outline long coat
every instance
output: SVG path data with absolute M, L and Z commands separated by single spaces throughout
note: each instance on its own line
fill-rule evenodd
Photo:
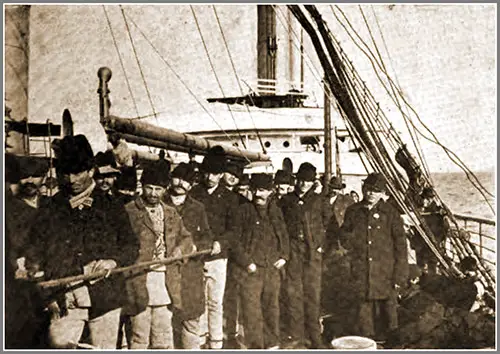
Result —
M 362 201 L 349 207 L 346 212 L 345 220 L 340 232 L 341 240 L 346 246 L 351 262 L 351 275 L 356 294 L 360 300 L 380 300 L 387 299 L 394 295 L 394 284 L 402 285 L 406 284 L 408 273 L 407 245 L 401 217 L 397 210 L 389 203 L 380 201 L 370 210 L 366 207 L 366 203 Z
M 349 195 L 345 194 L 338 194 L 332 205 L 330 204 L 330 200 L 329 196 L 325 197 L 325 207 L 328 223 L 326 230 L 327 246 L 326 248 L 329 249 L 335 246 L 338 236 L 339 231 L 344 221 L 346 209 L 354 203 L 354 199 Z
M 252 263 L 256 263 L 255 259 L 258 253 L 264 253 L 271 258 L 271 265 L 281 258 L 285 260 L 289 260 L 289 238 L 282 212 L 272 199 L 267 205 L 268 217 L 274 233 L 275 242 L 271 245 L 263 242 L 265 239 L 261 233 L 269 231 L 262 228 L 261 217 L 254 204 L 250 202 L 242 204 L 239 209 L 236 218 L 235 226 L 232 230 L 234 238 L 232 244 L 232 260 L 239 266 L 245 270 Z M 276 243 L 277 248 L 269 249 Z
M 290 239 L 290 250 L 301 253 L 305 251 L 309 259 L 313 259 L 314 255 L 319 247 L 324 247 L 325 237 L 325 231 L 327 223 L 327 216 L 325 212 L 323 196 L 317 194 L 311 189 L 301 199 L 295 191 L 282 197 L 280 203 Z M 295 245 L 300 245 L 305 244 L 306 248 L 296 249 Z M 301 241 L 300 232 L 302 229 L 305 242 Z
M 230 230 L 234 222 L 235 212 L 240 204 L 238 194 L 229 190 L 220 183 L 211 195 L 208 193 L 206 188 L 202 185 L 198 185 L 193 188 L 190 193 L 190 196 L 204 205 L 208 220 L 209 225 L 214 237 L 214 241 L 218 241 L 221 245 L 222 251 L 220 254 L 210 257 L 209 260 L 224 258 L 227 258 L 230 244 L 231 236 Z
M 31 246 L 27 251 L 27 262 L 38 263 L 44 271 L 47 279 L 54 279 L 69 276 L 82 274 L 83 266 L 95 260 L 106 259 L 113 259 L 119 267 L 131 265 L 138 256 L 138 243 L 123 207 L 110 203 L 108 198 L 98 191 L 94 190 L 90 196 L 92 201 L 82 208 L 71 208 L 68 197 L 61 192 L 55 195 L 52 201 L 46 208 L 42 208 L 35 221 L 29 235 Z M 125 286 L 123 277 L 116 275 L 97 282 L 93 285 L 87 284 L 90 297 L 92 318 L 122 306 L 126 300 L 123 290 Z
M 139 197 L 125 206 L 132 228 L 140 244 L 139 255 L 136 260 L 137 263 L 151 261 L 153 257 L 157 235 L 154 229 L 153 222 L 150 217 L 141 198 Z M 166 248 L 166 258 L 171 257 L 175 248 L 180 248 L 182 254 L 187 254 L 193 251 L 193 245 L 191 235 L 184 225 L 179 215 L 175 209 L 161 202 L 164 214 L 164 240 Z M 127 314 L 133 315 L 141 312 L 147 307 L 149 300 L 146 284 L 147 272 L 143 271 L 139 271 L 127 275 L 126 287 L 127 293 L 127 304 L 124 310 Z M 167 265 L 166 278 L 166 286 L 173 306 L 178 309 L 182 309 L 181 292 L 181 264 L 173 264 Z
M 203 314 L 205 310 L 204 277 L 204 263 L 202 258 L 191 259 L 182 266 L 181 273 L 181 286 L 182 310 L 179 314 L 183 320 L 188 320 L 197 318 Z M 174 206 L 168 196 L 165 198 L 166 204 L 176 209 L 180 216 L 187 230 L 191 233 L 193 241 L 199 251 L 212 248 L 213 236 L 207 221 L 207 216 L 203 204 L 188 196 L 183 204 L 179 206 Z

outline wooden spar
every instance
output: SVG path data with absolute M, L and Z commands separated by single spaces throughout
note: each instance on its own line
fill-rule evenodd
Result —
M 110 104 L 108 94 L 109 94 L 108 83 L 111 77 L 111 70 L 105 67 L 98 70 L 99 83 L 100 121 L 107 133 L 115 132 L 124 137 L 127 141 L 140 144 L 141 140 L 143 144 L 154 143 L 158 148 L 158 145 L 168 144 L 170 150 L 184 152 L 192 152 L 200 154 L 204 154 L 211 148 L 218 145 L 222 146 L 228 158 L 243 159 L 249 162 L 260 161 L 270 161 L 270 157 L 264 153 L 254 152 L 192 135 L 179 132 L 133 119 L 121 118 L 114 116 L 110 116 L 109 112 Z
M 171 257 L 166 259 L 143 262 L 124 267 L 116 268 L 108 271 L 106 270 L 97 272 L 90 274 L 84 274 L 45 281 L 38 282 L 37 285 L 43 288 L 49 288 L 72 284 L 76 282 L 81 282 L 93 280 L 115 274 L 120 274 L 126 272 L 133 271 L 158 265 L 165 265 L 185 260 L 210 254 L 212 249 L 208 249 L 177 257 Z
M 176 151 L 189 153 L 190 152 L 197 154 L 202 154 L 205 152 L 200 151 L 196 151 L 180 146 L 166 142 L 155 140 L 140 137 L 133 135 L 121 133 L 116 133 L 119 137 L 129 142 L 140 145 L 144 145 L 163 149 Z

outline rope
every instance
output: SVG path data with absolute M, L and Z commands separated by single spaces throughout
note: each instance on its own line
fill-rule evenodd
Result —
M 195 22 L 197 28 L 207 57 L 212 71 L 222 94 L 225 99 L 226 96 L 222 86 L 215 69 L 214 65 L 212 61 L 204 38 L 197 18 L 196 14 L 192 5 L 190 6 Z M 242 143 L 244 148 L 247 148 L 244 140 L 237 125 L 236 120 L 229 104 L 226 105 L 229 111 L 232 119 L 236 128 L 237 133 Z
M 137 52 L 135 46 L 130 30 L 125 12 L 122 6 L 123 5 L 119 5 L 126 27 L 127 33 L 129 37 L 133 51 L 135 59 L 137 64 L 147 93 L 148 99 L 154 115 L 158 123 L 157 115 L 147 83 Z
M 468 179 L 481 194 L 492 211 L 495 215 L 495 210 L 484 194 L 483 190 L 492 197 L 494 197 L 494 195 L 487 191 L 474 174 L 463 162 L 456 154 L 440 143 L 435 135 L 423 122 L 415 110 L 407 101 L 405 97 L 401 93 L 399 89 L 398 91 L 402 99 L 415 115 L 424 128 L 431 134 L 434 140 L 430 139 L 417 129 L 412 120 L 409 120 L 412 125 L 416 130 L 421 135 L 427 140 L 436 144 L 442 148 L 450 159 L 453 162 L 465 172 Z M 345 26 L 335 13 L 332 6 L 330 6 L 334 15 L 339 23 L 340 23 L 351 39 L 370 61 L 374 70 L 382 85 L 390 97 L 394 100 L 394 99 L 380 77 L 374 63 L 375 61 L 380 68 L 378 61 L 373 59 L 373 52 L 372 57 L 364 50 L 361 47 L 353 37 Z M 360 38 L 358 33 L 354 29 L 345 15 L 342 10 L 338 9 L 343 15 L 351 28 L 365 46 L 371 52 L 365 42 Z M 391 85 L 395 85 L 387 73 L 385 73 L 388 78 Z M 475 183 L 471 180 L 470 176 L 474 177 Z
M 225 135 L 228 139 L 230 141 L 234 143 L 233 139 L 232 139 L 217 121 L 210 111 L 203 105 L 199 99 L 175 70 L 172 66 L 166 59 L 158 50 L 145 34 L 131 17 L 127 15 L 128 18 L 137 29 L 158 56 L 184 87 L 202 108 L 209 116 L 219 128 Z M 241 153 L 241 149 L 238 146 L 234 146 L 240 151 Z M 244 158 L 250 163 L 251 161 L 246 157 Z
M 125 68 L 119 48 L 113 31 L 110 19 L 106 10 L 105 5 L 102 5 L 107 21 L 113 41 L 116 50 L 118 55 L 119 60 L 125 79 L 128 89 L 134 105 L 136 112 L 137 116 L 139 116 L 139 112 L 138 108 L 137 103 L 133 94 L 129 80 Z
M 216 10 L 215 5 L 212 6 L 218 25 L 229 59 L 236 79 L 239 87 L 241 96 L 243 96 L 244 92 L 242 86 L 231 54 L 226 39 L 218 14 Z M 259 132 L 257 128 L 249 107 L 245 101 L 245 106 L 255 129 L 256 134 L 260 144 L 263 152 L 266 153 L 266 150 Z M 255 103 L 251 94 L 248 95 L 253 106 L 255 106 Z

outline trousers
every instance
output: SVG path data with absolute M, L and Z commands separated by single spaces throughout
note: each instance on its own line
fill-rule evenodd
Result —
M 52 321 L 49 327 L 49 343 L 52 348 L 63 349 L 75 349 L 81 337 L 86 323 L 88 324 L 90 335 L 90 344 L 101 349 L 116 349 L 120 322 L 121 308 L 115 309 L 95 318 L 89 319 L 89 308 L 69 308 L 65 316 Z
M 142 312 L 130 317 L 131 325 L 131 342 L 130 349 L 174 349 L 172 318 L 172 312 L 167 305 L 162 305 L 160 306 L 149 306 Z
M 205 286 L 206 310 L 201 319 L 201 333 L 208 333 L 209 339 L 208 343 L 211 349 L 221 349 L 223 344 L 223 304 L 226 281 L 227 269 L 227 259 L 216 259 L 216 260 L 205 262 L 204 268 Z

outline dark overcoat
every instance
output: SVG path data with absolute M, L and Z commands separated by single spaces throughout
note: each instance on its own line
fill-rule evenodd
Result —
M 203 258 L 199 258 L 191 259 L 182 266 L 181 273 L 181 287 L 182 309 L 179 313 L 182 320 L 188 320 L 197 318 L 203 314 L 205 310 L 204 275 L 204 263 Z M 179 206 L 174 206 L 168 196 L 165 198 L 166 204 L 176 209 L 180 216 L 187 230 L 191 233 L 193 241 L 198 251 L 204 250 L 212 248 L 213 236 L 208 224 L 207 217 L 203 204 L 188 196 L 183 204 Z
M 268 217 L 274 233 L 275 242 L 268 244 L 262 241 L 267 238 L 262 236 L 262 232 L 268 232 L 263 227 L 262 217 L 257 210 L 254 204 L 250 202 L 240 205 L 236 218 L 235 227 L 233 228 L 232 257 L 231 259 L 246 272 L 246 268 L 252 263 L 256 263 L 255 258 L 258 253 L 266 253 L 272 263 L 271 265 L 279 259 L 289 260 L 289 238 L 282 212 L 272 199 L 267 205 Z M 258 264 L 261 266 L 268 266 L 270 265 Z M 277 245 L 277 248 L 273 248 L 272 245 Z
M 312 188 L 301 199 L 295 191 L 282 197 L 280 203 L 290 239 L 290 252 L 306 253 L 306 257 L 312 260 L 317 249 L 324 246 L 325 238 L 325 231 L 327 223 L 327 217 L 324 206 L 324 197 L 315 193 Z M 300 230 L 302 230 L 305 241 L 301 240 Z M 304 245 L 304 248 L 298 245 Z
M 115 261 L 118 267 L 126 266 L 132 264 L 137 257 L 139 248 L 138 243 L 123 207 L 111 203 L 107 197 L 95 189 L 90 196 L 90 202 L 81 209 L 71 207 L 68 198 L 61 192 L 55 195 L 47 207 L 41 209 L 29 234 L 31 246 L 27 251 L 27 262 L 38 263 L 44 271 L 46 279 L 53 279 L 82 274 L 83 266 L 95 260 L 111 259 Z M 86 284 L 88 288 L 91 302 L 91 317 L 98 316 L 111 310 L 121 307 L 125 301 L 124 290 L 125 286 L 123 276 L 114 275 L 109 278 L 101 280 L 93 284 Z
M 344 222 L 340 232 L 342 244 L 347 248 L 351 263 L 351 272 L 353 284 L 356 294 L 360 300 L 381 300 L 388 299 L 394 295 L 394 284 L 405 286 L 408 276 L 407 243 L 403 227 L 403 223 L 399 213 L 391 204 L 380 200 L 372 209 L 368 209 L 364 201 L 354 204 L 347 209 Z
M 157 236 L 154 227 L 153 222 L 150 217 L 141 198 L 139 197 L 125 206 L 132 228 L 140 244 L 139 255 L 136 260 L 137 263 L 151 261 L 153 258 Z M 184 225 L 179 215 L 175 209 L 161 202 L 164 214 L 164 240 L 166 248 L 166 257 L 172 257 L 175 248 L 179 248 L 182 254 L 190 254 L 193 250 L 193 244 L 191 235 Z M 147 272 L 142 271 L 127 274 L 126 288 L 127 292 L 127 303 L 124 312 L 130 315 L 134 315 L 143 311 L 147 307 L 149 300 L 146 285 Z M 181 263 L 167 264 L 166 278 L 166 286 L 173 306 L 178 309 L 182 309 L 181 292 Z
M 208 260 L 227 258 L 230 244 L 231 236 L 230 230 L 234 222 L 235 212 L 240 204 L 238 194 L 229 190 L 221 184 L 219 185 L 212 194 L 209 194 L 206 188 L 202 185 L 197 185 L 190 191 L 190 196 L 204 205 L 209 225 L 214 237 L 214 241 L 218 241 L 221 245 L 222 251 L 220 254 L 210 257 Z

